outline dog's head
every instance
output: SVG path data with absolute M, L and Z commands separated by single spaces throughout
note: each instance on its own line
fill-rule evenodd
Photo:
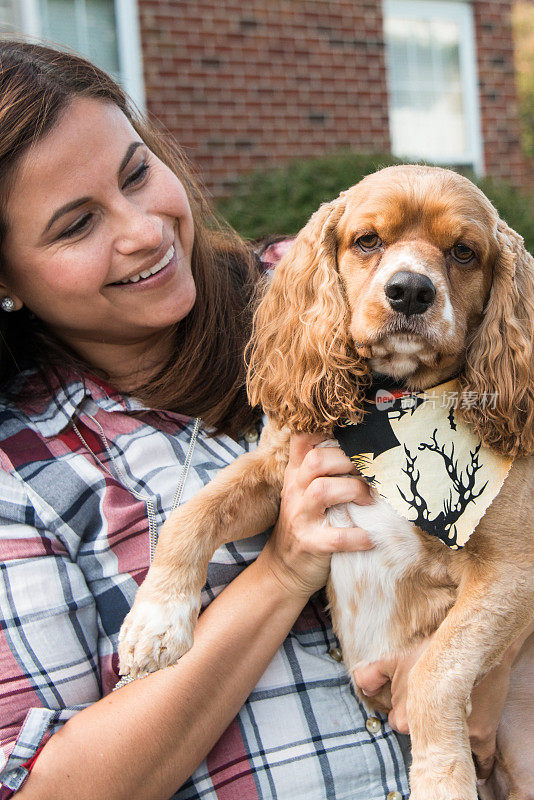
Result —
M 446 169 L 417 166 L 389 167 L 369 176 L 334 201 L 321 206 L 298 236 L 294 245 L 280 263 L 257 312 L 249 355 L 249 391 L 252 402 L 261 404 L 277 423 L 296 431 L 327 430 L 340 421 L 362 419 L 362 390 L 371 373 L 385 374 L 404 382 L 408 388 L 423 389 L 459 374 L 464 401 L 459 403 L 461 413 L 487 445 L 511 455 L 534 452 L 534 259 L 526 252 L 521 237 L 506 226 L 484 194 L 466 178 Z

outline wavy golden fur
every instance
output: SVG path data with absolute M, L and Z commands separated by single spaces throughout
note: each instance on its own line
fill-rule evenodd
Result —
M 246 356 L 249 364 L 247 389 L 252 405 L 259 405 L 282 424 L 297 432 L 328 431 L 339 419 L 348 419 L 356 423 L 362 419 L 362 382 L 368 371 L 347 334 L 349 319 L 349 311 L 342 282 L 335 266 L 337 245 L 336 226 L 344 209 L 342 197 L 336 201 L 322 205 L 298 236 L 294 245 L 276 269 L 271 286 L 254 317 L 252 339 Z
M 489 276 L 490 288 L 481 314 L 469 308 L 463 337 L 455 341 L 456 354 L 447 353 L 455 372 L 459 372 L 465 405 L 460 403 L 460 412 L 485 444 L 513 457 L 534 452 L 534 259 L 525 249 L 522 238 L 499 219 L 498 213 L 484 195 L 468 179 L 447 170 L 413 166 L 389 168 L 369 177 L 331 203 L 325 204 L 313 215 L 275 271 L 274 277 L 256 312 L 252 340 L 248 352 L 249 367 L 248 390 L 252 404 L 259 404 L 280 425 L 297 432 L 325 431 L 346 419 L 357 423 L 362 417 L 361 398 L 370 371 L 364 356 L 370 352 L 354 340 L 350 316 L 357 302 L 351 296 L 351 282 L 340 268 L 340 256 L 351 247 L 346 231 L 357 229 L 357 218 L 363 205 L 368 220 L 370 203 L 376 202 L 375 218 L 400 206 L 406 218 L 395 221 L 395 235 L 390 237 L 392 247 L 405 236 L 407 227 L 412 231 L 408 239 L 437 245 L 442 250 L 448 223 L 451 230 L 459 225 L 455 208 L 462 209 L 466 232 L 470 223 L 479 239 L 480 271 Z M 434 215 L 438 233 L 414 229 L 413 222 L 424 195 L 428 217 Z M 381 194 L 380 175 L 398 195 L 398 201 L 386 200 Z M 470 396 L 495 396 L 494 404 L 472 404 Z M 375 201 L 368 184 L 378 187 Z M 440 363 L 436 363 L 436 376 L 440 371 Z
M 497 224 L 496 236 L 499 244 L 498 257 L 494 267 L 492 287 L 483 318 L 467 351 L 465 369 L 461 379 L 463 392 L 495 391 L 497 400 L 496 407 L 480 410 L 475 407 L 464 409 L 462 415 L 486 445 L 512 457 L 534 453 L 534 260 L 525 248 L 523 239 L 500 219 Z

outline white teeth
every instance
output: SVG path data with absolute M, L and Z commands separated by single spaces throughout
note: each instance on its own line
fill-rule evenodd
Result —
M 171 260 L 174 254 L 174 245 L 172 245 L 161 260 L 149 270 L 146 270 L 137 274 L 132 277 L 124 279 L 120 281 L 121 284 L 134 283 L 138 282 L 139 280 L 147 278 L 162 270 Z

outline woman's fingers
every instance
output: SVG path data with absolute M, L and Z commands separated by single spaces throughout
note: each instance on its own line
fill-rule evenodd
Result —
M 316 445 L 328 438 L 323 434 L 295 434 L 290 437 L 290 445 L 288 466 L 298 471 L 296 481 L 300 488 L 304 489 L 316 478 L 326 475 L 356 474 L 357 470 L 353 462 L 344 453 L 339 446 L 317 447 Z
M 402 708 L 393 709 L 389 712 L 388 721 L 391 728 L 401 734 L 409 734 L 410 732 L 405 706 L 400 707 Z
M 327 475 L 340 475 L 355 474 L 357 471 L 354 464 L 343 452 L 340 447 L 326 447 L 322 448 L 314 448 L 307 452 L 298 471 L 297 482 L 304 489 L 315 479 Z
M 492 773 L 495 763 L 496 742 L 494 740 L 493 744 L 489 743 L 488 742 L 478 756 L 475 752 L 475 763 L 477 778 L 482 783 L 486 781 Z
M 322 441 L 324 441 L 328 438 L 323 434 L 294 434 L 290 436 L 288 466 L 297 469 L 300 467 L 306 455 L 313 450 L 316 445 Z
M 477 775 L 480 781 L 485 781 L 492 772 L 495 758 L 497 732 L 509 687 L 511 658 L 506 658 L 502 663 L 492 669 L 476 686 L 471 694 L 472 710 L 467 720 L 471 746 L 475 759 Z
M 354 671 L 354 679 L 356 684 L 366 696 L 373 696 L 390 680 L 394 670 L 394 664 L 384 660 L 379 662 L 375 662 L 359 668 Z
M 316 444 L 326 438 L 322 435 L 297 434 L 290 437 L 290 453 L 283 494 L 287 497 L 300 495 L 302 502 L 300 513 L 310 522 L 324 515 L 327 508 L 345 502 L 353 502 L 359 505 L 365 505 L 373 502 L 368 485 L 363 480 L 350 477 L 350 473 L 355 472 L 355 467 L 339 447 L 316 448 Z
M 355 477 L 321 477 L 312 481 L 304 493 L 304 498 L 307 514 L 310 518 L 323 516 L 327 508 L 346 502 L 353 502 L 359 505 L 368 505 L 373 503 L 368 486 L 363 480 Z
M 368 534 L 364 529 L 358 527 L 336 528 L 325 526 L 320 529 L 319 537 L 317 538 L 316 547 L 323 553 L 345 552 L 366 551 L 375 547 Z

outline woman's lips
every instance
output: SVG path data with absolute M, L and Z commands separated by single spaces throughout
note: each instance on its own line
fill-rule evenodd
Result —
M 166 265 L 156 273 L 145 278 L 141 278 L 135 282 L 130 281 L 125 283 L 119 282 L 109 284 L 110 287 L 119 288 L 125 290 L 139 290 L 145 287 L 150 288 L 155 287 L 164 282 L 169 278 L 170 278 L 177 266 L 177 257 L 175 248 L 172 257 Z

